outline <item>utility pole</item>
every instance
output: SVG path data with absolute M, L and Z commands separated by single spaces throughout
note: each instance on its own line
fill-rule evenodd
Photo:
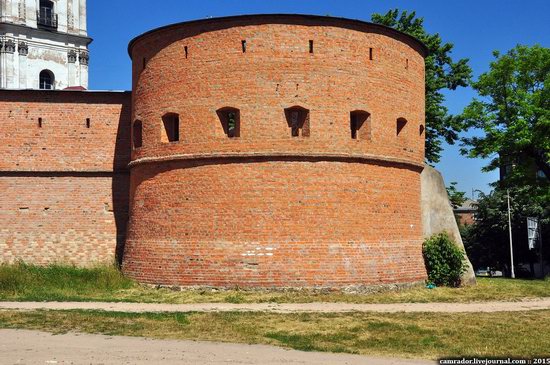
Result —
M 509 189 L 507 189 L 507 197 L 508 213 L 509 233 L 510 250 L 511 268 L 511 278 L 515 278 L 514 264 L 513 255 L 512 231 L 511 220 L 510 197 L 509 190 Z
M 543 279 L 544 279 L 546 275 L 544 273 L 544 261 L 542 258 L 542 224 L 539 224 L 539 243 L 540 265 L 540 274 Z

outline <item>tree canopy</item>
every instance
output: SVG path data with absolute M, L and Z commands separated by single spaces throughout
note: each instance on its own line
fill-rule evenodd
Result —
M 448 114 L 448 110 L 443 104 L 445 100 L 442 90 L 448 89 L 453 90 L 461 86 L 468 86 L 472 71 L 468 64 L 468 59 L 461 59 L 455 62 L 451 57 L 453 43 L 444 43 L 438 33 L 430 34 L 424 29 L 423 18 L 417 18 L 415 12 L 400 11 L 395 9 L 383 14 L 372 14 L 372 22 L 388 26 L 413 36 L 420 40 L 428 47 L 430 54 L 425 60 L 426 80 L 426 162 L 431 163 L 439 162 L 442 150 L 442 141 L 452 144 L 459 138 L 458 133 L 463 130 L 462 121 Z
M 532 161 L 550 180 L 550 49 L 536 45 L 531 47 L 519 45 L 502 56 L 494 51 L 495 60 L 490 65 L 490 70 L 480 76 L 478 81 L 471 84 L 481 98 L 473 100 L 465 109 L 460 119 L 469 127 L 477 128 L 483 131 L 482 135 L 463 139 L 463 152 L 470 157 L 492 158 L 485 170 L 493 170 L 509 163 L 523 165 Z
M 447 192 L 449 199 L 450 202 L 454 210 L 460 207 L 467 200 L 466 195 L 466 193 L 458 190 L 456 186 L 458 182 L 452 182 L 451 181 L 450 186 L 446 187 Z
M 495 59 L 490 65 L 489 71 L 481 75 L 472 86 L 479 96 L 470 103 L 459 118 L 465 126 L 479 129 L 475 136 L 463 138 L 463 152 L 470 157 L 491 158 L 484 170 L 488 171 L 500 168 L 505 171 L 501 180 L 493 185 L 495 189 L 488 195 L 480 194 L 476 216 L 476 224 L 463 229 L 465 245 L 474 265 L 500 267 L 509 270 L 507 201 L 508 191 L 511 198 L 511 217 L 515 262 L 528 263 L 536 262 L 538 250 L 530 251 L 527 246 L 527 217 L 539 218 L 543 232 L 542 236 L 547 238 L 550 233 L 550 49 L 536 45 L 531 47 L 519 45 L 505 54 L 494 52 Z M 536 171 L 542 171 L 547 178 L 537 179 Z M 547 259 L 548 252 L 543 251 Z
M 476 223 L 465 227 L 461 227 L 461 234 L 463 238 L 466 251 L 474 267 L 478 268 L 488 266 L 509 272 L 510 257 L 509 252 L 507 197 L 509 191 L 510 197 L 511 219 L 513 236 L 515 264 L 537 261 L 538 250 L 528 250 L 526 217 L 535 217 L 539 218 L 543 231 L 542 237 L 550 237 L 550 206 L 548 202 L 550 198 L 549 190 L 543 185 L 539 186 L 526 184 L 521 186 L 514 186 L 506 188 L 497 187 L 489 194 L 480 194 L 477 205 L 476 218 Z M 544 249 L 545 260 L 550 257 L 550 250 Z

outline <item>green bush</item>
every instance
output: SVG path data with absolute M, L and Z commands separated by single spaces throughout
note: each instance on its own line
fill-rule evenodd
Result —
M 428 275 L 428 281 L 438 286 L 445 286 L 456 287 L 460 285 L 460 277 L 466 268 L 464 252 L 460 249 L 446 233 L 442 233 L 433 236 L 426 240 L 423 245 L 423 254 Z

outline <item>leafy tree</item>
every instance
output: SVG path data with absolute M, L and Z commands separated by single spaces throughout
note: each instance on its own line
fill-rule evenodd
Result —
M 488 195 L 480 194 L 477 205 L 476 224 L 461 228 L 461 232 L 466 251 L 475 269 L 488 266 L 509 272 L 510 267 L 508 219 L 507 204 L 507 189 L 510 193 L 510 201 L 515 263 L 529 263 L 537 260 L 538 250 L 532 251 L 528 250 L 526 217 L 539 217 L 544 230 L 543 237 L 550 237 L 550 194 L 547 186 L 542 185 L 538 186 L 526 184 L 522 186 L 510 187 L 506 189 L 498 187 Z M 543 250 L 547 259 L 549 255 L 548 250 Z M 549 240 L 545 239 L 545 243 Z
M 465 192 L 458 191 L 457 187 L 456 189 L 457 182 L 451 182 L 449 187 L 446 187 L 447 192 L 453 209 L 455 209 L 459 207 L 467 200 Z
M 489 171 L 508 165 L 514 165 L 502 180 L 494 184 L 495 189 L 490 195 L 481 195 L 478 201 L 476 224 L 463 231 L 465 246 L 474 267 L 489 266 L 502 268 L 509 272 L 509 249 L 507 203 L 507 190 L 510 191 L 515 262 L 528 263 L 535 261 L 537 252 L 528 250 L 526 220 L 528 216 L 539 217 L 544 231 L 542 237 L 549 237 L 550 213 L 550 49 L 538 46 L 529 47 L 519 45 L 502 56 L 494 51 L 495 60 L 490 64 L 490 70 L 483 74 L 472 85 L 480 97 L 473 100 L 459 118 L 466 126 L 480 129 L 483 134 L 463 139 L 463 152 L 470 157 L 492 158 L 484 170 Z M 548 179 L 535 179 L 536 170 L 541 170 Z M 548 250 L 543 250 L 548 258 Z
M 421 41 L 428 47 L 430 54 L 425 60 L 426 80 L 426 159 L 429 164 L 439 162 L 442 149 L 442 140 L 452 145 L 458 138 L 458 133 L 464 129 L 460 120 L 449 115 L 448 110 L 443 104 L 445 99 L 442 91 L 446 89 L 454 90 L 460 86 L 468 86 L 471 75 L 471 69 L 468 64 L 468 59 L 460 59 L 455 63 L 451 57 L 453 44 L 443 42 L 439 34 L 429 34 L 423 27 L 423 18 L 417 18 L 415 12 L 408 13 L 407 11 L 400 12 L 397 8 L 389 11 L 385 14 L 372 14 L 372 22 L 391 27 L 415 37 Z
M 489 71 L 481 75 L 472 85 L 479 95 L 480 99 L 475 99 L 465 109 L 460 119 L 469 127 L 479 128 L 484 132 L 482 136 L 463 138 L 464 147 L 462 151 L 470 157 L 492 158 L 485 170 L 490 171 L 511 162 L 525 166 L 530 161 L 550 179 L 550 49 L 536 45 L 531 47 L 518 45 L 504 55 L 494 52 L 496 60 L 491 63 Z M 527 171 L 518 171 L 524 177 Z

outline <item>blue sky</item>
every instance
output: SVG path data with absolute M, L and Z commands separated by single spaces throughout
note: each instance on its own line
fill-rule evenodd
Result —
M 453 1 L 431 0 L 332 0 L 201 0 L 88 0 L 88 32 L 94 40 L 91 46 L 90 89 L 109 89 L 118 90 L 131 88 L 131 63 L 126 51 L 128 42 L 134 37 L 153 28 L 172 23 L 208 17 L 261 13 L 297 13 L 338 16 L 369 21 L 372 13 L 383 13 L 392 8 L 413 11 L 425 19 L 425 26 L 428 31 L 440 33 L 444 41 L 455 43 L 453 54 L 455 58 L 469 58 L 475 77 L 488 70 L 493 50 L 504 52 L 518 44 L 550 46 L 550 0 L 469 0 Z M 490 190 L 488 184 L 498 178 L 498 172 L 484 173 L 480 171 L 486 162 L 479 159 L 469 159 L 460 155 L 458 146 L 446 146 L 441 161 L 436 166 L 443 174 L 447 183 L 457 180 L 459 189 L 465 191 L 470 195 L 473 189 L 478 189 L 486 192 Z M 470 88 L 463 89 L 446 94 L 446 105 L 452 113 L 459 113 L 474 95 Z

